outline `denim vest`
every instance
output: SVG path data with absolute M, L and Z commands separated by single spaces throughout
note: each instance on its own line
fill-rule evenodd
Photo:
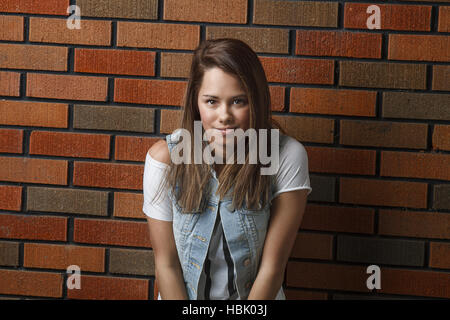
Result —
M 212 177 L 207 184 L 207 195 L 201 205 L 200 211 L 193 213 L 183 213 L 173 194 L 170 189 L 168 195 L 173 205 L 173 231 L 188 296 L 189 300 L 196 300 L 198 295 L 198 285 L 204 262 L 206 258 L 216 219 L 219 212 L 224 234 L 236 271 L 236 289 L 241 300 L 247 299 L 258 271 L 270 215 L 270 202 L 261 210 L 248 210 L 244 198 L 244 205 L 242 209 L 235 210 L 232 206 L 232 187 L 221 201 L 215 193 L 218 188 L 218 178 L 211 164 Z M 178 130 L 165 137 L 170 153 L 179 140 L 180 135 Z M 284 294 L 281 289 L 278 295 L 285 299 Z M 272 195 L 272 188 L 270 188 L 270 200 Z M 178 185 L 175 190 L 178 192 Z

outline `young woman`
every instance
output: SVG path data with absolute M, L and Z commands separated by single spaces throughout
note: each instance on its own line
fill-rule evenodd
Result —
M 202 42 L 194 53 L 180 127 L 190 133 L 192 148 L 194 144 L 194 121 L 201 121 L 202 132 L 208 130 L 207 141 L 202 142 L 202 151 L 207 144 L 214 149 L 213 155 L 224 161 L 194 163 L 194 152 L 190 152 L 191 163 L 173 163 L 174 148 L 185 140 L 178 129 L 151 147 L 146 157 L 143 181 L 144 198 L 143 211 L 147 215 L 151 242 L 155 259 L 155 274 L 160 292 L 158 299 L 285 299 L 282 285 L 286 265 L 302 219 L 308 195 L 311 191 L 308 170 L 308 161 L 305 149 L 301 143 L 285 134 L 271 118 L 270 95 L 265 73 L 255 52 L 244 42 L 234 39 L 217 39 Z M 225 145 L 231 141 L 227 129 L 268 129 L 267 149 L 271 152 L 279 152 L 279 165 L 274 175 L 264 175 L 260 173 L 265 164 L 249 162 L 249 140 L 245 138 L 245 163 L 228 163 Z M 271 129 L 280 129 L 279 140 L 272 141 Z

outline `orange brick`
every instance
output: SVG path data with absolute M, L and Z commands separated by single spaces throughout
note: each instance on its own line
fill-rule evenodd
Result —
M 362 204 L 366 205 L 385 206 L 393 206 L 419 208 L 427 208 L 427 183 L 381 180 L 357 178 L 346 178 L 342 177 L 340 180 L 339 202 L 344 203 Z
M 145 219 L 146 217 L 142 210 L 143 204 L 143 194 L 119 192 L 114 192 L 114 211 L 113 216 L 118 217 L 132 218 Z
M 435 268 L 450 269 L 450 244 L 446 243 L 438 242 L 430 242 L 430 249 L 429 266 L 433 268 Z
M 271 110 L 274 111 L 283 111 L 285 107 L 284 99 L 285 95 L 285 87 L 279 86 L 269 86 L 269 88 L 271 99 Z
M 0 71 L 0 96 L 16 96 L 16 97 L 20 96 L 20 74 L 21 73 Z
M 375 173 L 376 150 L 363 150 L 339 148 L 321 147 L 314 147 L 308 146 L 306 148 L 308 156 L 309 171 L 314 172 L 318 172 L 350 174 L 374 175 Z
M 67 241 L 67 218 L 48 216 L 39 216 L 11 214 L 0 214 L 0 225 L 2 226 L 0 229 L 0 238 L 15 239 L 39 240 L 60 241 Z
M 407 5 L 400 5 L 376 4 L 380 9 L 380 26 L 381 30 L 397 30 L 420 31 L 430 31 L 431 6 Z M 374 13 L 367 13 L 367 9 L 372 3 L 345 3 L 344 10 L 344 28 L 368 29 L 367 24 L 368 18 Z
M 376 92 L 372 91 L 358 90 L 333 89 L 311 88 L 301 88 L 293 87 L 291 88 L 290 103 L 290 112 L 307 113 L 314 113 L 330 115 L 330 114 L 356 116 L 367 116 L 374 117 L 376 114 Z
M 29 40 L 35 42 L 57 43 L 89 45 L 98 45 L 109 46 L 111 43 L 111 21 L 81 19 L 81 29 L 67 29 L 67 19 L 33 17 L 30 18 L 29 33 Z
M 82 275 L 80 279 L 81 285 L 80 289 L 67 290 L 67 297 L 70 299 L 84 299 L 107 300 L 148 300 L 149 280 L 118 277 L 106 277 Z
M 23 148 L 22 143 L 23 145 L 23 130 L 11 129 L 0 129 L 0 153 L 22 153 Z
M 403 177 L 408 177 L 428 179 L 450 180 L 450 155 L 429 153 L 396 152 L 392 151 L 382 151 L 381 153 L 380 176 Z
M 126 79 L 115 79 L 115 86 L 114 101 L 119 102 L 130 103 L 149 104 L 164 105 L 181 106 L 183 102 L 183 99 L 186 86 L 186 82 L 162 80 L 148 80 Z
M 129 22 L 117 22 L 117 45 L 127 47 L 136 47 L 168 49 L 193 50 L 197 47 L 200 42 L 200 26 L 181 24 L 155 23 Z M 145 33 L 145 37 L 141 36 Z
M 36 74 L 32 73 L 27 75 L 27 96 L 34 97 L 56 99 L 79 100 L 102 101 L 106 101 L 108 88 L 108 78 L 104 77 L 79 76 L 67 75 L 43 74 Z
M 96 73 L 117 74 L 131 75 L 154 76 L 155 74 L 155 60 L 156 52 L 151 52 L 124 50 L 94 49 L 75 49 L 75 64 L 74 71 L 77 72 Z
M 165 0 L 164 5 L 164 13 L 163 20 L 188 21 L 221 23 L 230 23 L 247 24 L 247 9 L 248 5 L 246 0 L 228 0 L 212 2 L 208 0 Z
M 34 126 L 43 127 L 68 128 L 68 105 L 59 103 L 25 102 L 27 101 L 14 101 L 0 100 L 0 124 L 7 125 Z
M 450 62 L 450 42 L 448 36 L 422 35 L 389 34 L 388 59 L 399 60 L 431 61 L 437 61 Z
M 0 270 L 0 293 L 10 295 L 21 295 L 30 296 L 47 297 L 58 298 L 62 297 L 63 276 L 61 274 L 45 272 L 24 271 L 14 270 Z
M 75 219 L 74 226 L 74 242 L 84 243 L 103 244 L 124 246 L 151 247 L 147 222 L 136 222 L 112 220 L 88 219 Z
M 369 208 L 346 207 L 338 206 L 327 206 L 323 205 L 307 204 L 304 216 L 301 225 L 301 230 L 316 230 L 321 231 L 344 232 L 371 234 L 374 234 L 374 210 Z
M 390 210 L 380 209 L 379 214 L 379 234 L 382 235 L 397 236 L 442 239 L 450 239 L 450 233 L 448 232 L 448 228 L 450 221 L 450 215 L 445 213 L 431 212 L 424 212 L 401 210 Z
M 307 30 L 296 30 L 296 46 L 295 55 L 329 56 L 348 57 L 363 58 L 381 58 L 381 54 L 382 34 L 373 34 L 358 32 L 326 31 Z
M 438 28 L 438 31 L 441 32 L 450 32 L 450 6 L 439 6 Z
M 85 162 L 74 162 L 73 185 L 82 186 L 111 188 L 142 190 L 142 179 L 144 166 L 142 165 L 121 164 L 113 163 Z
M 161 70 L 160 73 L 161 77 L 171 77 L 188 78 L 192 61 L 193 54 L 187 53 L 165 52 L 161 52 L 161 60 L 160 65 Z
M 432 140 L 433 148 L 435 150 L 450 150 L 450 125 L 435 125 L 434 128 Z
M 24 31 L 23 24 L 24 18 L 17 16 L 5 16 L 3 14 L 0 18 L 0 40 L 15 41 L 23 41 L 23 37 Z
M 105 134 L 89 134 L 79 133 L 47 131 L 35 131 L 30 134 L 30 154 L 35 154 L 59 156 L 107 159 L 109 158 L 110 144 L 110 136 Z
M 0 43 L 0 52 L 2 52 L 2 59 L 0 59 L 0 68 L 23 69 L 40 70 L 63 71 L 67 71 L 67 66 L 68 48 L 64 47 L 16 44 L 7 44 Z M 28 74 L 29 77 L 32 74 Z
M 267 57 L 259 57 L 260 60 L 266 73 L 267 81 L 272 82 L 302 83 L 319 84 L 333 84 L 334 78 L 334 61 L 330 60 L 307 59 L 291 58 Z
M 0 12 L 24 13 L 35 14 L 63 15 L 66 16 L 68 15 L 67 11 L 66 11 L 69 6 L 69 0 L 47 0 L 43 1 L 27 0 L 2 0 L 0 3 Z
M 55 160 L 31 158 L 11 157 L 0 157 L 0 180 L 5 181 L 9 181 L 46 184 L 67 185 L 68 162 L 64 160 Z
M 105 256 L 105 248 L 68 245 L 59 245 L 35 243 L 24 243 L 24 267 L 35 268 L 58 269 L 66 270 L 71 265 L 75 265 L 79 266 L 82 272 L 86 271 L 97 272 L 104 272 Z
M 137 161 L 144 162 L 147 152 L 152 145 L 162 138 L 146 137 L 120 136 L 115 136 L 115 153 L 114 158 L 117 160 L 133 161 Z
M 0 185 L 0 210 L 19 211 L 21 210 L 22 198 L 22 187 L 18 186 L 14 186 Z

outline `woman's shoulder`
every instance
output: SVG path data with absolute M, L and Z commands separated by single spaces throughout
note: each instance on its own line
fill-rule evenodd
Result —
M 289 156 L 295 158 L 299 156 L 305 156 L 306 154 L 306 150 L 303 144 L 295 138 L 281 133 L 280 138 L 280 157 L 284 158 Z
M 152 146 L 148 151 L 148 153 L 152 159 L 163 163 L 169 165 L 171 160 L 169 151 L 167 143 L 165 140 L 160 140 L 155 143 Z

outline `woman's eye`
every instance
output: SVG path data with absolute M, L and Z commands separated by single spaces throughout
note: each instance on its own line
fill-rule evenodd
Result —
M 210 101 L 214 102 L 214 100 L 207 100 L 206 103 L 208 104 Z

